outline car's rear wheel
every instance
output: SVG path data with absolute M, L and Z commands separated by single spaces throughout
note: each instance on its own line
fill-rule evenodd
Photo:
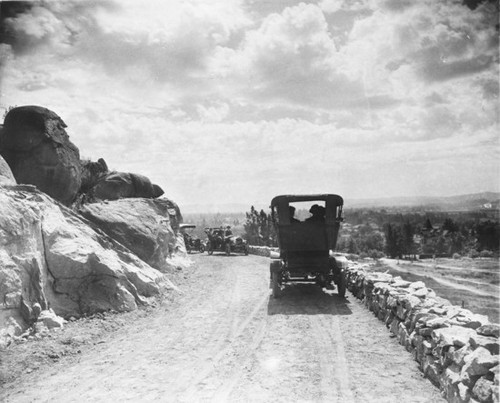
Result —
M 202 253 L 205 251 L 205 247 L 202 245 L 201 244 L 199 249 L 201 254 Z
M 346 279 L 344 274 L 342 273 L 341 273 L 339 282 L 338 287 L 338 293 L 339 297 L 344 298 L 345 298 L 346 288 Z

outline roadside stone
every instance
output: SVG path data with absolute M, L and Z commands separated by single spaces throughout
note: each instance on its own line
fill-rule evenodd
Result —
M 38 319 L 38 321 L 43 323 L 48 329 L 58 328 L 62 328 L 64 325 L 66 321 L 62 318 L 58 316 L 50 309 L 51 310 L 48 310 L 42 311 Z
M 439 386 L 440 384 L 441 367 L 439 364 L 438 360 L 434 357 L 430 355 L 426 355 L 423 360 L 421 366 L 422 370 L 424 374 L 435 386 Z
M 445 378 L 447 383 L 452 384 L 454 385 L 459 383 L 460 381 L 460 366 L 456 365 L 453 364 L 448 367 L 445 370 L 442 375 L 443 378 Z
M 442 316 L 446 314 L 446 309 L 437 307 L 433 307 L 429 309 L 429 313 L 437 314 L 438 315 Z
M 398 333 L 398 329 L 400 321 L 399 322 L 398 318 L 394 318 L 390 325 L 390 330 L 393 335 L 397 335 Z
M 483 315 L 474 314 L 467 310 L 462 310 L 455 318 L 456 322 L 461 326 L 469 328 L 476 329 L 490 322 L 487 316 Z
M 411 295 L 417 297 L 421 298 L 425 298 L 426 297 L 428 293 L 428 289 L 426 287 L 422 287 L 412 292 Z
M 422 344 L 423 349 L 423 353 L 426 355 L 431 355 L 432 353 L 432 345 L 428 340 L 424 340 Z
M 499 357 L 493 355 L 486 349 L 480 346 L 469 355 L 464 358 L 465 363 L 460 374 L 464 375 L 466 374 L 470 376 L 477 376 L 488 374 L 489 370 L 499 364 Z
M 446 350 L 441 353 L 440 358 L 440 362 L 443 367 L 447 367 L 453 364 L 452 355 L 458 348 L 457 346 L 449 346 Z
M 442 328 L 451 326 L 448 318 L 444 317 L 440 317 L 438 318 L 437 318 L 426 321 L 426 327 L 434 329 Z
M 25 339 L 19 337 L 23 334 L 23 329 L 20 324 L 14 317 L 10 316 L 6 321 L 2 323 L 2 328 L 0 328 L 0 350 L 5 348 L 13 342 L 16 338 L 25 341 Z M 21 321 L 23 319 L 17 318 Z
M 492 400 L 493 388 L 493 382 L 490 381 L 483 377 L 478 380 L 474 386 L 472 390 L 473 395 L 481 402 L 488 402 Z
M 467 344 L 471 336 L 475 335 L 475 331 L 471 329 L 464 328 L 459 326 L 455 326 L 451 327 L 437 329 L 434 329 L 432 333 L 433 342 L 437 345 L 443 346 L 448 345 L 453 345 L 461 347 Z
M 498 338 L 500 337 L 500 325 L 496 324 L 486 324 L 476 329 L 477 333 L 484 336 L 490 336 Z
M 387 298 L 386 302 L 386 306 L 391 309 L 396 307 L 398 302 L 396 298 L 394 296 L 390 295 Z
M 426 288 L 425 283 L 424 283 L 421 281 L 415 281 L 417 282 L 412 282 L 409 286 L 409 288 L 413 290 L 417 290 L 422 288 Z
M 470 402 L 470 397 L 471 395 L 468 387 L 463 383 L 458 383 L 457 387 L 458 391 L 458 395 L 461 400 L 459 401 L 462 402 Z
M 394 277 L 391 283 L 390 282 L 391 286 L 401 288 L 407 288 L 410 286 L 411 282 L 404 280 L 401 277 L 397 276 L 399 277 Z
M 483 347 L 487 349 L 490 353 L 494 355 L 498 355 L 500 351 L 500 344 L 497 338 L 489 337 L 476 334 L 470 337 L 469 342 L 473 349 L 475 349 L 478 347 Z
M 452 352 L 448 352 L 449 355 L 452 362 L 460 366 L 461 368 L 465 363 L 465 357 L 472 351 L 469 345 L 466 345 Z

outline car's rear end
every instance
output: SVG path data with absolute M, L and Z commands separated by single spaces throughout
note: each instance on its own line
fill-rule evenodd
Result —
M 295 196 L 289 195 L 275 197 L 271 203 L 272 215 L 276 230 L 280 252 L 272 257 L 271 268 L 271 286 L 273 290 L 273 295 L 277 296 L 280 290 L 286 283 L 301 282 L 313 282 L 326 287 L 331 286 L 332 282 L 341 283 L 342 281 L 334 259 L 330 256 L 336 245 L 342 214 L 343 200 L 340 196 L 331 194 L 318 195 Z M 323 203 L 326 215 L 319 220 L 299 221 L 292 218 L 290 208 L 292 204 L 301 202 L 314 203 Z M 342 289 L 342 294 L 346 291 Z M 339 286 L 339 294 L 341 290 Z

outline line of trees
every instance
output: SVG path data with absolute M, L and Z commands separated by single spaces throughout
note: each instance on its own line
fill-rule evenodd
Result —
M 345 224 L 341 229 L 337 247 L 337 251 L 375 258 L 387 256 L 394 258 L 415 258 L 420 255 L 452 256 L 456 254 L 473 257 L 498 255 L 500 247 L 500 225 L 498 221 L 475 217 L 471 218 L 468 214 L 449 216 L 445 213 L 425 214 L 413 212 L 406 213 L 398 213 L 365 209 L 346 211 Z M 252 206 L 249 212 L 245 212 L 244 235 L 250 244 L 262 246 L 277 246 L 276 234 L 272 221 L 271 215 L 263 210 L 258 211 Z M 433 226 L 431 219 L 441 223 Z
M 272 221 L 271 215 L 261 210 L 259 213 L 252 205 L 250 211 L 246 213 L 246 221 L 244 225 L 245 236 L 247 241 L 251 245 L 264 246 L 268 246 L 272 247 L 277 245 L 276 234 Z
M 434 228 L 428 218 L 423 226 L 407 221 L 402 224 L 385 224 L 384 231 L 386 239 L 385 248 L 385 253 L 392 258 L 405 256 L 414 257 L 418 255 L 452 256 L 456 254 L 474 257 L 481 256 L 490 256 L 498 254 L 500 245 L 500 226 L 498 222 L 488 220 L 477 223 L 464 223 L 460 224 L 447 217 L 441 226 Z

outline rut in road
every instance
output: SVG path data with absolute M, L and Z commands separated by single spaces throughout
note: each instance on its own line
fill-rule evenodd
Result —
M 191 256 L 195 264 L 184 271 L 189 280 L 183 287 L 184 294 L 173 304 L 163 306 L 150 316 L 127 326 L 122 334 L 110 335 L 106 342 L 84 352 L 77 362 L 63 360 L 48 373 L 41 373 L 28 381 L 8 388 L 3 397 L 6 402 L 43 401 L 79 402 L 83 401 L 250 402 L 276 401 L 281 402 L 425 402 L 442 401 L 437 389 L 423 378 L 411 356 L 389 334 L 386 328 L 352 296 L 343 300 L 334 292 L 326 292 L 313 285 L 303 284 L 286 288 L 279 299 L 269 298 L 269 259 L 257 256 L 234 256 L 197 254 Z

